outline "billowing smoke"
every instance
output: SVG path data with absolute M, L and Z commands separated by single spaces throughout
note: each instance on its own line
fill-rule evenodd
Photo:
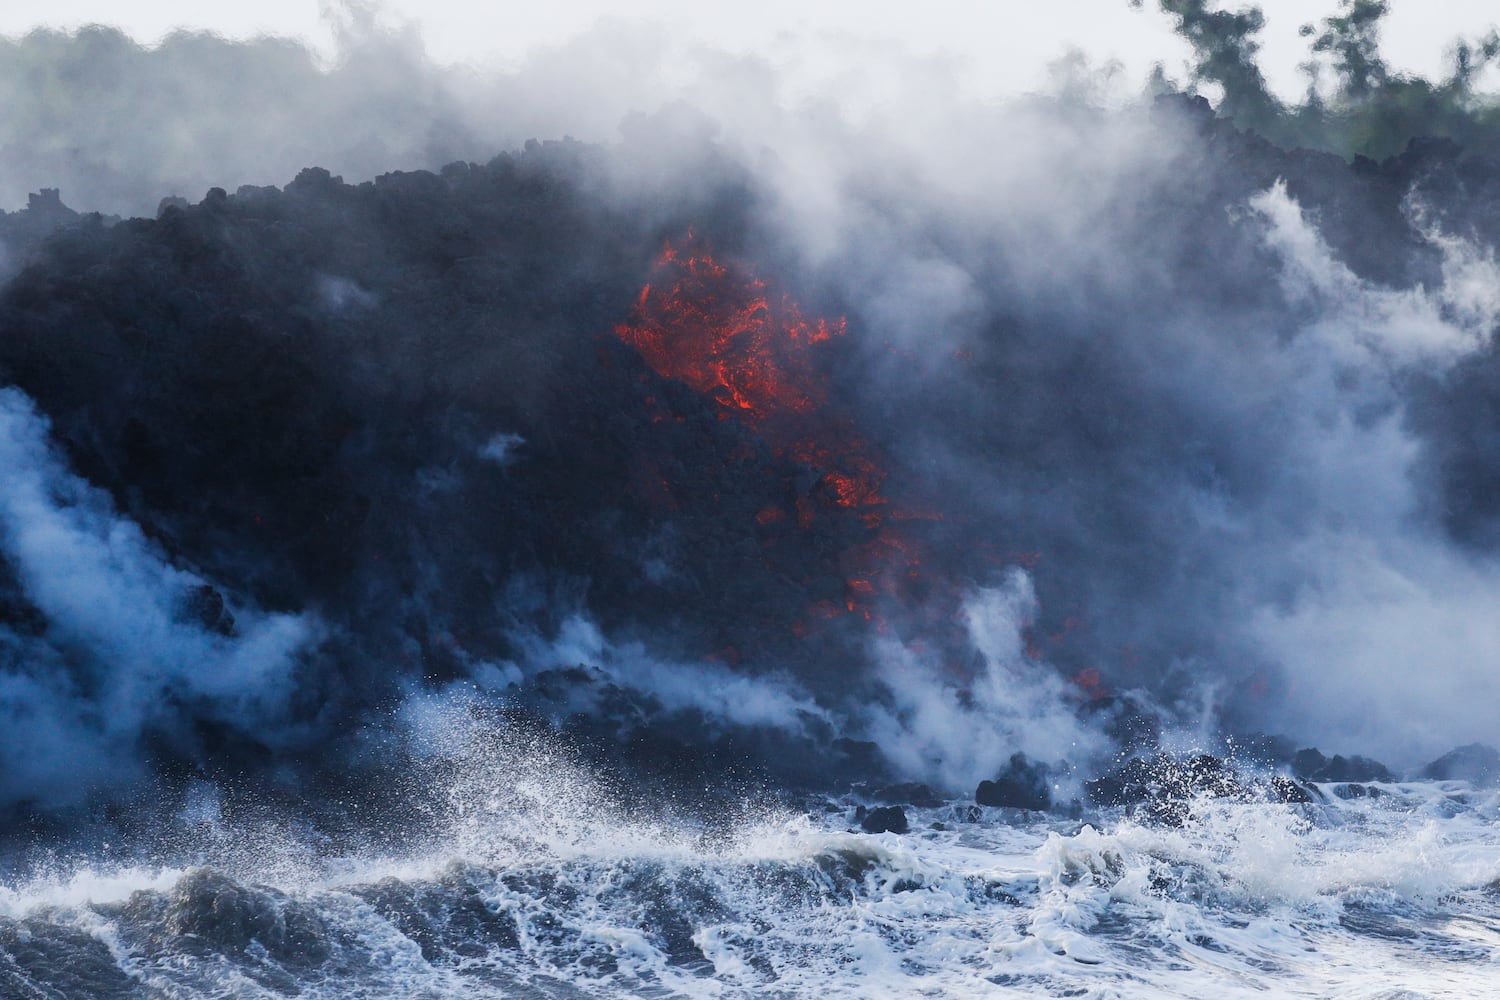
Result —
M 877 674 L 885 696 L 870 709 L 869 729 L 902 774 L 932 782 L 938 788 L 966 788 L 994 775 L 998 763 L 1021 751 L 1048 763 L 1092 759 L 1105 749 L 1101 733 L 1081 723 L 1064 679 L 1027 653 L 1023 636 L 1035 613 L 1035 597 L 1027 575 L 1017 570 L 999 586 L 974 592 L 963 604 L 962 620 L 979 660 L 976 675 L 963 688 L 944 678 L 946 665 L 898 643 L 877 643 Z
M 664 39 L 601 32 L 486 82 L 427 66 L 413 37 L 353 30 L 337 63 L 321 70 L 304 50 L 184 36 L 145 51 L 106 30 L 9 42 L 14 66 L 51 67 L 55 83 L 17 111 L 0 138 L 0 199 L 47 186 L 81 207 L 153 215 L 161 197 L 213 187 L 199 203 L 170 202 L 156 218 L 112 221 L 70 212 L 51 193 L 0 221 L 10 276 L 0 298 L 0 426 L 8 469 L 0 490 L 5 803 L 76 803 L 159 770 L 185 786 L 229 770 L 283 791 L 304 775 L 324 783 L 382 766 L 382 734 L 472 700 L 565 733 L 602 758 L 699 781 L 701 772 L 762 770 L 800 782 L 921 779 L 950 789 L 993 775 L 1014 754 L 1088 768 L 1108 756 L 1124 716 L 1204 739 L 1257 730 L 1414 764 L 1459 742 L 1500 738 L 1485 708 L 1497 550 L 1493 374 L 1498 297 L 1492 162 L 1455 144 L 1420 143 L 1382 164 L 1280 148 L 1176 94 L 1102 109 L 1077 80 L 1056 95 L 998 104 L 971 100 L 942 67 L 911 67 L 911 85 L 878 106 L 799 92 L 766 63 L 696 52 L 688 72 Z M 233 95 L 195 87 L 204 63 L 240 67 Z M 123 131 L 144 101 L 171 127 Z M 599 142 L 522 142 L 574 130 Z
M 24 601 L 18 624 L 4 631 L 3 708 L 9 737 L 0 748 L 5 760 L 3 796 L 64 804 L 81 798 L 95 781 L 131 777 L 142 738 L 152 731 L 167 739 L 191 739 L 189 720 L 217 723 L 276 743 L 286 723 L 301 655 L 317 644 L 319 626 L 311 617 L 241 610 L 233 614 L 218 591 L 192 573 L 178 568 L 130 521 L 118 515 L 107 496 L 70 474 L 48 446 L 46 422 L 20 392 L 0 390 L 0 457 L 8 471 L 0 491 L 0 527 L 7 589 Z

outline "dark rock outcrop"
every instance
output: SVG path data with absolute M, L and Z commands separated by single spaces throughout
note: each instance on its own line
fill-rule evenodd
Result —
M 1036 810 L 1046 810 L 1052 804 L 1045 766 L 1033 761 L 1018 753 L 1012 756 L 1005 770 L 992 781 L 982 781 L 976 790 L 975 800 L 978 805 Z
M 1394 775 L 1386 766 L 1372 759 L 1356 755 L 1346 757 L 1338 754 L 1329 759 L 1315 748 L 1305 748 L 1297 751 L 1291 762 L 1293 771 L 1298 778 L 1321 782 L 1362 782 L 1394 780 Z
M 904 834 L 908 832 L 909 826 L 904 809 L 898 806 L 886 806 L 869 810 L 860 821 L 861 827 L 867 833 L 888 833 Z
M 1473 743 L 1455 749 L 1427 765 L 1422 771 L 1423 777 L 1439 780 L 1464 780 L 1480 787 L 1490 787 L 1500 783 L 1500 752 L 1488 745 Z

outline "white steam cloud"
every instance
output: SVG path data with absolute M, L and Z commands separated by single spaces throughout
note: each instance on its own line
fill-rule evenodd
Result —
M 1282 283 L 1291 305 L 1311 310 L 1317 318 L 1304 330 L 1333 361 L 1369 366 L 1383 360 L 1390 364 L 1449 363 L 1485 345 L 1493 334 L 1500 311 L 1500 273 L 1492 253 L 1429 227 L 1425 237 L 1443 252 L 1443 282 L 1436 289 L 1383 289 L 1364 282 L 1335 257 L 1281 181 L 1276 186 L 1251 200 L 1251 208 L 1268 223 L 1267 243 L 1283 261 Z
M 1495 693 L 1493 662 L 1500 649 L 1500 634 L 1486 608 L 1500 605 L 1500 570 L 1457 549 L 1420 515 L 1421 443 L 1407 427 L 1395 380 L 1414 365 L 1435 374 L 1488 345 L 1496 329 L 1499 274 L 1491 252 L 1428 228 L 1427 237 L 1442 253 L 1442 283 L 1432 288 L 1388 289 L 1358 279 L 1333 254 L 1280 183 L 1251 202 L 1268 224 L 1267 243 L 1281 257 L 1286 295 L 1307 317 L 1289 354 L 1299 370 L 1284 372 L 1303 422 L 1288 453 L 1283 492 L 1318 512 L 1291 531 L 1274 507 L 1262 515 L 1271 519 L 1242 533 L 1247 543 L 1273 541 L 1275 571 L 1292 585 L 1276 602 L 1258 601 L 1248 626 L 1261 647 L 1288 670 L 1289 690 L 1280 723 L 1307 738 L 1355 748 L 1378 748 L 1401 764 L 1417 764 L 1460 742 L 1497 739 L 1500 727 L 1486 707 Z M 1267 557 L 1246 549 L 1247 572 Z
M 1064 681 L 1052 668 L 1026 654 L 1024 633 L 1036 613 L 1036 599 L 1029 576 L 1015 569 L 1000 586 L 978 590 L 964 603 L 962 617 L 980 665 L 974 677 L 955 676 L 953 668 L 896 641 L 883 642 L 877 649 L 879 679 L 888 701 L 871 708 L 865 720 L 871 736 L 904 776 L 956 791 L 969 791 L 982 780 L 993 779 L 1013 754 L 1021 753 L 1046 763 L 1087 760 L 1104 749 L 1102 737 L 1080 724 Z
M 131 771 L 138 740 L 150 725 L 172 727 L 175 702 L 191 702 L 211 716 L 273 740 L 293 686 L 297 653 L 319 638 L 313 619 L 238 608 L 234 635 L 220 635 L 184 614 L 185 601 L 204 580 L 171 564 L 134 523 L 118 515 L 106 495 L 69 472 L 47 441 L 48 425 L 22 392 L 0 388 L 0 468 L 0 547 L 24 594 L 47 621 L 39 637 L 0 632 L 0 713 L 8 737 L 0 742 L 6 792 L 65 801 L 82 793 L 90 776 Z

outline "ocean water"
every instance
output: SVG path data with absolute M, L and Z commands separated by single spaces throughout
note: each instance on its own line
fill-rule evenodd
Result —
M 1112 998 L 1278 996 L 1396 998 L 1488 996 L 1500 987 L 1500 794 L 1457 781 L 1317 785 L 1324 802 L 1291 805 L 1196 798 L 1180 826 L 1149 825 L 1116 810 L 1038 813 L 954 803 L 908 810 L 909 832 L 865 834 L 854 821 L 855 799 L 811 799 L 801 808 L 745 802 L 709 818 L 647 809 L 555 748 L 492 734 L 456 768 L 430 839 L 399 854 L 330 851 L 293 827 L 238 828 L 222 817 L 210 791 L 171 822 L 177 856 L 161 863 L 44 862 L 0 888 L 0 995 L 7 997 L 955 997 L 1020 995 Z

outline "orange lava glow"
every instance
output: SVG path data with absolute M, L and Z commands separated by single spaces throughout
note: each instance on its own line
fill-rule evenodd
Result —
M 735 415 L 755 424 L 788 413 L 808 413 L 825 403 L 826 393 L 806 355 L 810 349 L 846 332 L 845 320 L 807 320 L 790 297 L 771 295 L 762 281 L 743 277 L 717 261 L 690 236 L 683 251 L 667 245 L 658 261 L 652 281 L 642 289 L 629 322 L 616 326 L 616 335 L 639 351 L 650 367 L 661 375 L 682 380 Z
M 882 489 L 888 476 L 877 454 L 829 403 L 823 351 L 848 332 L 845 319 L 808 318 L 794 300 L 733 264 L 720 262 L 692 233 L 663 250 L 627 321 L 615 327 L 616 336 L 637 350 L 647 365 L 660 376 L 678 379 L 715 402 L 721 419 L 738 419 L 761 435 L 777 455 L 803 464 L 819 475 L 815 485 L 785 507 L 765 507 L 754 518 L 764 530 L 812 529 L 820 518 L 841 509 L 853 512 L 871 534 L 870 540 L 842 553 L 839 560 L 847 575 L 844 602 L 818 601 L 806 613 L 812 621 L 850 612 L 872 620 L 871 607 L 881 595 L 918 577 L 920 564 L 915 544 L 901 537 L 893 522 L 941 516 L 894 510 Z

